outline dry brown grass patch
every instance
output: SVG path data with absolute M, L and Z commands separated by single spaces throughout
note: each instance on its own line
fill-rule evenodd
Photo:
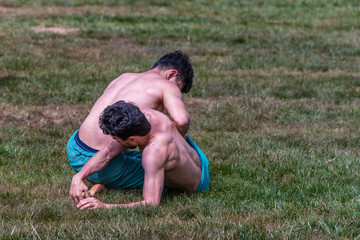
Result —
M 127 56 L 129 57 L 134 56 L 138 56 L 142 58 L 150 57 L 149 49 L 136 43 L 134 39 L 120 38 L 111 38 L 108 40 L 99 40 L 95 39 L 91 40 L 91 45 L 85 47 L 77 46 L 73 46 L 68 48 L 67 53 L 71 55 L 71 58 L 78 59 L 80 62 L 85 60 L 95 64 L 99 64 L 103 65 L 105 60 L 109 60 L 114 61 L 114 58 L 118 56 Z
M 37 106 L 28 106 L 20 107 L 16 106 L 6 103 L 0 103 L 0 125 L 11 124 L 19 125 L 23 127 L 33 127 L 56 126 L 60 126 L 69 122 L 74 122 L 80 125 L 83 118 L 87 115 L 90 108 L 88 105 L 59 105 Z
M 232 75 L 230 76 L 244 77 L 251 76 L 255 76 L 270 77 L 275 75 L 296 76 L 304 76 L 310 78 L 332 77 L 347 76 L 356 77 L 360 77 L 360 72 L 347 72 L 340 70 L 330 70 L 325 72 L 321 71 L 316 72 L 304 71 L 289 70 L 285 68 L 276 68 L 278 69 L 266 70 L 262 69 L 240 70 L 229 71 L 226 73 Z
M 56 27 L 45 27 L 40 26 L 36 27 L 32 27 L 31 29 L 36 32 L 39 33 L 44 32 L 48 32 L 62 35 L 66 35 L 75 33 L 79 32 L 79 30 L 78 28 L 74 28 Z

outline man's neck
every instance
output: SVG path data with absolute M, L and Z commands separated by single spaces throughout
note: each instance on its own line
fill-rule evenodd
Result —
M 167 78 L 166 73 L 165 71 L 162 71 L 157 68 L 155 68 L 148 71 L 150 72 L 157 73 L 158 74 L 165 78 Z

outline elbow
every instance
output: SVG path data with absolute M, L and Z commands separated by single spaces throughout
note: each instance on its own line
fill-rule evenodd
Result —
M 174 121 L 179 128 L 184 129 L 188 129 L 190 125 L 190 118 L 189 114 L 187 114 L 182 116 L 181 116 L 175 119 L 174 120 Z

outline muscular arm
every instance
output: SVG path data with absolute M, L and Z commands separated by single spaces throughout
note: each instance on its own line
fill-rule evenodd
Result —
M 85 191 L 85 196 L 89 198 L 88 187 L 84 184 L 83 180 L 89 176 L 102 170 L 108 165 L 109 161 L 125 149 L 123 145 L 114 140 L 112 141 L 106 146 L 95 154 L 83 167 L 78 173 L 73 176 L 71 185 L 69 193 L 72 198 L 76 203 L 84 197 L 82 195 Z
M 169 144 L 162 140 L 160 143 L 160 141 L 156 144 L 149 145 L 148 147 L 144 149 L 142 156 L 142 162 L 145 173 L 144 183 L 143 190 L 143 196 L 144 200 L 142 201 L 125 204 L 108 204 L 108 208 L 117 206 L 124 207 L 131 207 L 139 205 L 159 205 L 160 203 L 162 191 L 164 186 L 165 166 L 165 162 L 167 159 L 167 150 L 168 152 L 167 144 Z
M 181 93 L 179 89 L 176 85 L 169 83 L 169 87 L 167 87 L 163 94 L 163 99 L 164 107 L 172 119 L 174 124 L 180 133 L 184 136 L 187 132 L 189 128 L 190 124 L 190 116 L 186 109 L 184 102 L 183 102 L 181 97 Z
M 142 156 L 142 161 L 143 167 L 145 171 L 145 176 L 143 190 L 143 196 L 144 200 L 125 204 L 109 204 L 103 203 L 95 198 L 90 198 L 82 199 L 77 206 L 79 208 L 82 210 L 87 208 L 91 209 L 102 208 L 125 207 L 123 208 L 145 205 L 159 205 L 160 203 L 162 191 L 164 186 L 165 168 L 165 163 L 168 157 L 168 144 L 165 139 L 165 141 L 161 141 L 155 146 L 149 146 L 144 149 Z

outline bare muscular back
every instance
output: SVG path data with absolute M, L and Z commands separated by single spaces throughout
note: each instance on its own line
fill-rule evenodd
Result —
M 99 127 L 99 118 L 105 108 L 120 100 L 123 100 L 128 102 L 132 102 L 140 108 L 148 108 L 160 111 L 164 111 L 163 100 L 163 92 L 169 87 L 174 87 L 174 83 L 170 82 L 159 74 L 149 71 L 142 73 L 126 73 L 113 80 L 105 90 L 100 98 L 96 102 L 85 120 L 80 127 L 79 132 L 79 136 L 82 141 L 89 146 L 95 149 L 100 149 L 107 145 L 112 140 L 112 136 L 105 135 Z
M 149 144 L 144 149 L 140 148 L 143 153 L 143 164 L 147 154 L 156 155 L 156 157 L 151 161 L 158 161 L 160 154 L 155 154 L 159 151 L 166 149 L 164 166 L 165 170 L 164 186 L 171 188 L 191 192 L 195 192 L 196 189 L 201 179 L 201 165 L 198 154 L 178 131 L 176 128 L 167 117 L 167 116 L 159 112 L 149 109 L 142 110 L 145 115 L 151 124 L 151 135 L 153 136 Z M 150 149 L 152 151 L 147 151 L 146 148 Z

